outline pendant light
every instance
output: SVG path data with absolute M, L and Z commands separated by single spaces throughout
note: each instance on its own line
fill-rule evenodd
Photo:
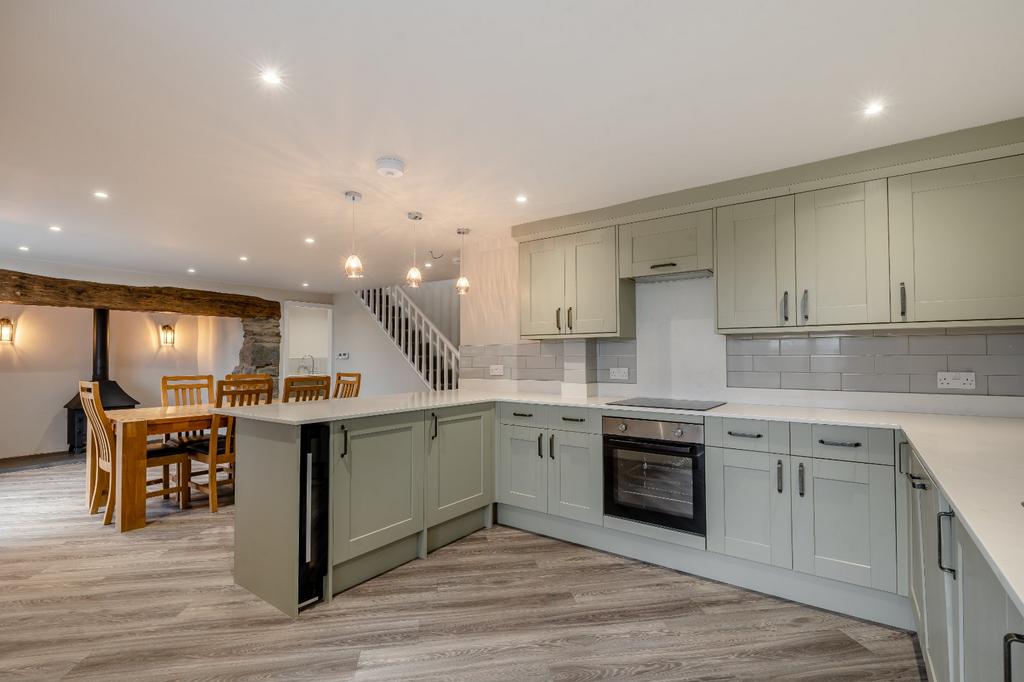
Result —
M 351 202 L 352 206 L 352 252 L 346 259 L 344 267 L 348 278 L 363 278 L 363 266 L 359 257 L 356 253 L 356 233 L 355 204 L 362 199 L 361 193 L 354 191 L 347 191 L 344 196 L 347 201 Z
M 463 264 L 465 256 L 465 236 L 470 232 L 469 228 L 458 228 L 457 233 L 461 239 L 459 267 L 460 275 L 455 284 L 458 295 L 464 295 L 468 293 L 470 286 L 469 279 L 463 273 Z
M 405 281 L 410 288 L 418 288 L 422 282 L 422 275 L 416 264 L 417 260 L 416 239 L 416 232 L 415 228 L 416 222 L 421 221 L 423 217 L 422 213 L 413 211 L 407 214 L 408 218 L 413 222 L 413 226 L 412 230 L 413 236 L 413 246 L 412 265 L 407 273 Z

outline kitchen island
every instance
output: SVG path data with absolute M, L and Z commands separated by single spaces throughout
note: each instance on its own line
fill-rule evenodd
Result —
M 911 607 L 914 577 L 913 495 L 926 483 L 937 495 L 934 505 L 955 517 L 959 540 L 946 542 L 947 564 L 954 561 L 950 547 L 975 546 L 996 586 L 1005 592 L 1009 614 L 1024 611 L 1024 544 L 1019 541 L 1024 512 L 1024 420 L 1019 419 L 756 405 L 727 404 L 702 413 L 607 405 L 613 398 L 458 390 L 226 409 L 220 411 L 238 417 L 239 461 L 236 500 L 236 582 L 294 616 L 302 605 L 321 600 L 490 524 L 494 507 L 503 523 L 888 624 L 916 629 Z M 715 533 L 722 533 L 721 506 L 709 497 L 707 548 L 683 545 L 637 527 L 575 521 L 518 507 L 501 496 L 506 483 L 496 465 L 506 445 L 501 434 L 517 427 L 503 415 L 535 413 L 546 408 L 588 415 L 587 424 L 600 424 L 601 416 L 672 419 L 706 425 L 710 455 L 719 447 L 729 457 L 730 443 L 721 441 L 721 423 L 784 423 L 786 437 L 770 456 L 773 492 L 776 452 L 792 454 L 795 490 L 796 461 L 818 465 L 817 428 L 860 429 L 871 435 L 889 433 L 889 449 L 872 450 L 871 461 L 848 463 L 852 475 L 844 490 L 855 491 L 861 469 L 886 466 L 895 518 L 891 534 L 878 536 L 893 547 L 891 558 L 875 552 L 862 562 L 872 575 L 864 579 L 816 571 L 813 562 L 838 564 L 819 546 L 810 565 L 782 568 L 732 556 Z M 917 529 L 936 532 L 934 516 Z M 820 509 L 819 525 L 838 507 Z M 891 571 L 893 577 L 878 583 L 877 574 Z M 600 433 L 586 424 L 576 430 Z M 923 559 L 936 563 L 933 552 Z

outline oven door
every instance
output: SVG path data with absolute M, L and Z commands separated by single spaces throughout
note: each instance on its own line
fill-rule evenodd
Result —
M 704 446 L 700 444 L 682 444 L 608 436 L 604 436 L 604 515 L 646 523 L 704 536 L 706 532 L 705 496 Z

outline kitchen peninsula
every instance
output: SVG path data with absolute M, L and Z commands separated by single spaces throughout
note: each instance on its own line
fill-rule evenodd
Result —
M 1024 475 L 1019 464 L 1024 436 L 1024 419 L 754 405 L 728 404 L 704 412 L 609 406 L 610 398 L 456 390 L 220 410 L 239 418 L 235 582 L 290 614 L 493 523 L 492 509 L 503 524 L 890 625 L 923 631 L 921 603 L 934 597 L 934 572 L 960 569 L 960 590 L 985 590 L 1000 612 L 971 633 L 1021 629 L 1024 609 L 1024 549 L 1018 535 L 1024 515 Z M 706 447 L 707 537 L 607 516 L 602 487 L 602 420 L 662 420 L 702 427 Z M 978 643 L 978 652 L 999 657 L 1001 638 Z

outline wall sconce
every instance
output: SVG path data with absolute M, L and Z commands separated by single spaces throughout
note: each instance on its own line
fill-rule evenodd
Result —
M 15 326 L 11 319 L 7 318 L 2 318 L 0 321 L 0 343 L 9 344 L 13 344 Z
M 173 346 L 175 341 L 175 328 L 167 323 L 160 328 L 160 342 L 162 346 Z

